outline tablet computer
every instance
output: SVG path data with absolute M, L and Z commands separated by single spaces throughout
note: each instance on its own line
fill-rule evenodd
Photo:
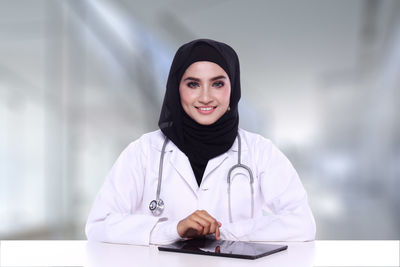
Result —
M 218 240 L 208 239 L 190 239 L 192 240 L 178 241 L 168 245 L 164 245 L 157 247 L 161 251 L 168 251 L 186 253 L 206 255 L 228 257 L 248 259 L 256 259 L 265 256 L 270 255 L 277 252 L 285 250 L 288 248 L 286 245 L 276 245 L 270 244 L 256 243 L 237 241 Z

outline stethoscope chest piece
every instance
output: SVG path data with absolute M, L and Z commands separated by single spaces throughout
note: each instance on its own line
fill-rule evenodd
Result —
M 161 215 L 164 209 L 164 203 L 162 199 L 157 199 L 159 200 L 152 200 L 149 205 L 149 208 L 152 213 L 154 216 L 158 216 Z

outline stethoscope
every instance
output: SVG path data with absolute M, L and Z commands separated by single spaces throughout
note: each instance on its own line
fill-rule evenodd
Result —
M 239 134 L 237 135 L 238 141 L 238 163 L 234 165 L 229 169 L 227 177 L 228 191 L 227 189 L 228 195 L 229 222 L 232 223 L 231 200 L 231 174 L 235 168 L 242 168 L 246 170 L 249 174 L 250 181 L 249 181 L 251 192 L 251 218 L 255 217 L 254 216 L 254 191 L 253 186 L 254 180 L 253 175 L 251 170 L 248 166 L 241 163 L 241 138 Z M 154 216 L 159 216 L 163 213 L 165 206 L 164 201 L 160 197 L 162 178 L 163 163 L 165 150 L 166 145 L 168 141 L 168 137 L 165 137 L 161 153 L 159 167 L 158 185 L 157 186 L 156 199 L 151 201 L 149 205 L 150 210 Z

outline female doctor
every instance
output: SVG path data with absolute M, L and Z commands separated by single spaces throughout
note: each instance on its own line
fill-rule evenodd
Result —
M 111 170 L 96 198 L 86 224 L 87 239 L 105 242 L 143 245 L 168 243 L 184 238 L 191 238 L 209 235 L 219 239 L 254 241 L 305 241 L 315 239 L 315 222 L 307 200 L 307 195 L 295 170 L 286 157 L 267 139 L 239 128 L 238 103 L 241 95 L 239 65 L 238 57 L 234 50 L 226 44 L 208 39 L 198 39 L 183 45 L 177 51 L 171 66 L 164 100 L 159 121 L 159 130 L 144 135 L 129 145 L 121 154 Z

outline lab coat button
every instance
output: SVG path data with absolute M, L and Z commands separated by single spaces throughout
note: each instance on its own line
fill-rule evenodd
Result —
M 210 189 L 207 188 L 201 188 L 202 191 L 206 191 Z

